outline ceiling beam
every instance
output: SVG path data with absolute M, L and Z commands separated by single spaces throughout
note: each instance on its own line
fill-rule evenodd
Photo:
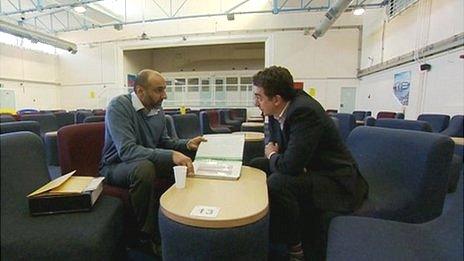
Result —
M 92 9 L 108 17 L 121 23 L 124 21 L 124 18 L 120 17 L 106 8 L 105 8 L 97 3 L 95 3 L 91 5 L 86 6 L 90 9 Z
M 245 0 L 240 3 L 231 8 L 225 12 L 226 14 L 230 13 L 236 9 L 249 1 L 250 0 Z
M 103 0 L 88 0 L 76 1 L 69 3 L 62 4 L 56 3 L 58 4 L 52 4 L 40 7 L 30 8 L 26 9 L 22 9 L 19 5 L 19 8 L 12 4 L 10 0 L 7 1 L 15 7 L 16 11 L 4 12 L 1 13 L 0 16 L 6 16 L 25 13 L 30 12 L 34 12 L 46 10 L 59 8 L 66 7 L 73 7 L 79 5 L 85 5 L 91 3 L 102 1 Z
M 152 0 L 157 6 L 166 16 L 167 17 L 169 17 L 169 15 L 160 5 L 156 0 Z

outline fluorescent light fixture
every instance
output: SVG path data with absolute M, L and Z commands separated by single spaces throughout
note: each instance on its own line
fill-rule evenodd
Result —
M 38 42 L 54 46 L 54 47 L 66 50 L 74 54 L 77 52 L 77 46 L 75 43 L 69 42 L 47 34 L 36 31 L 31 30 L 27 28 L 13 24 L 0 20 L 0 32 L 2 32 L 13 35 L 19 37 L 28 39 L 32 42 Z
M 232 13 L 228 13 L 227 16 L 227 20 L 232 21 L 235 19 L 234 14 Z
M 74 11 L 81 14 L 86 12 L 86 8 L 84 6 L 80 5 L 79 6 L 75 6 L 73 9 Z
M 313 38 L 316 39 L 323 36 L 330 27 L 347 8 L 351 2 L 353 0 L 338 0 L 326 13 L 323 17 L 321 21 L 319 26 L 317 27 L 312 35 Z
M 357 7 L 357 8 L 353 10 L 353 15 L 358 16 L 363 15 L 365 11 L 366 10 L 362 7 Z

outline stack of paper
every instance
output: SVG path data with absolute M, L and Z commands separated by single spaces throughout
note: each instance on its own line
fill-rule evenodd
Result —
M 71 177 L 77 171 L 73 171 L 48 183 L 27 196 L 28 197 L 30 213 L 33 215 L 39 215 L 70 212 L 85 211 L 90 211 L 92 207 L 99 197 L 103 189 L 102 182 L 105 177 L 91 177 L 83 176 Z

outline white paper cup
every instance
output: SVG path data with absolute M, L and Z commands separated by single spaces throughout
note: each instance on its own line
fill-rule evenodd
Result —
M 185 188 L 186 179 L 187 171 L 187 167 L 185 166 L 173 166 L 175 178 L 175 184 L 176 188 Z

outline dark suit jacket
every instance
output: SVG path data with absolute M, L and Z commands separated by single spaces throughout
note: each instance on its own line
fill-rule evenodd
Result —
M 279 152 L 273 155 L 270 160 L 270 172 L 278 172 L 283 175 L 310 175 L 312 196 L 315 206 L 323 210 L 349 212 L 358 208 L 362 203 L 368 192 L 368 185 L 360 174 L 356 163 L 341 138 L 333 122 L 319 103 L 304 92 L 299 91 L 297 96 L 291 101 L 284 115 L 285 119 L 282 132 L 279 122 L 270 115 L 269 120 L 270 141 L 278 142 Z

